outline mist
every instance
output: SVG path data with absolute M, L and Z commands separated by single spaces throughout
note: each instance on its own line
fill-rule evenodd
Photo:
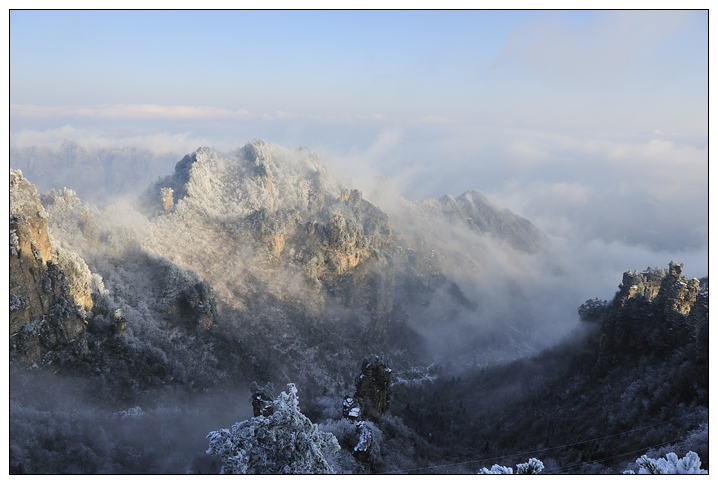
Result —
M 10 391 L 12 396 L 9 408 L 11 444 L 10 449 L 11 460 L 32 463 L 32 467 L 10 470 L 14 473 L 105 474 L 217 474 L 219 470 L 217 462 L 204 454 L 208 430 L 230 425 L 236 421 L 252 417 L 249 388 L 228 389 L 219 394 L 194 394 L 181 392 L 162 395 L 162 404 L 143 404 L 124 406 L 93 399 L 87 381 L 60 375 L 34 374 L 12 372 Z M 39 446 L 32 442 L 43 442 Z

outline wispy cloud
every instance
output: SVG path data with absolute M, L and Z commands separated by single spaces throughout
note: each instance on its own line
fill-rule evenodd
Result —
M 232 110 L 208 106 L 163 105 L 151 104 L 124 104 L 81 106 L 44 106 L 28 104 L 11 104 L 10 109 L 11 117 L 28 118 L 46 118 L 75 117 L 118 120 L 123 119 L 229 119 L 251 119 L 257 116 L 244 109 Z
M 17 148 L 35 146 L 45 146 L 59 150 L 63 141 L 67 139 L 79 141 L 83 147 L 90 149 L 116 148 L 131 147 L 147 150 L 158 155 L 171 154 L 179 155 L 192 152 L 201 146 L 215 145 L 215 140 L 189 133 L 165 132 L 159 132 L 143 134 L 128 134 L 124 136 L 118 136 L 102 129 L 80 128 L 67 124 L 59 128 L 43 130 L 31 130 L 27 129 L 10 135 L 11 145 Z

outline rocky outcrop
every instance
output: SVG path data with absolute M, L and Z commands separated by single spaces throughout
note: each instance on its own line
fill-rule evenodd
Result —
M 695 278 L 689 280 L 681 274 L 684 265 L 671 261 L 667 270 L 657 268 L 651 269 L 650 267 L 640 273 L 634 270 L 625 272 L 616 297 L 623 306 L 632 298 L 639 298 L 648 302 L 655 301 L 657 305 L 663 308 L 664 316 L 669 319 L 673 317 L 684 318 L 688 316 L 696 302 L 696 298 L 700 291 L 700 281 Z
M 82 261 L 72 254 L 52 249 L 48 232 L 48 217 L 40 202 L 35 187 L 25 180 L 20 171 L 10 171 L 10 323 L 11 358 L 21 365 L 41 364 L 81 357 L 87 353 L 86 324 L 85 313 L 93 307 L 87 277 L 89 271 Z
M 669 267 L 667 276 L 663 279 L 657 300 L 664 306 L 664 315 L 667 320 L 674 322 L 682 322 L 690 313 L 696 301 L 696 297 L 700 291 L 700 281 L 695 278 L 689 280 L 681 274 L 684 264 L 678 264 L 671 260 Z
M 355 189 L 351 189 L 345 188 L 340 195 L 340 202 L 355 203 L 361 202 L 363 198 L 361 191 Z
M 358 441 L 353 449 L 352 454 L 358 462 L 360 462 L 367 471 L 372 472 L 374 469 L 374 455 L 376 451 L 373 445 L 373 433 L 369 422 L 365 421 L 360 421 L 356 423 L 356 434 Z
M 622 281 L 619 287 L 619 292 L 617 295 L 623 305 L 629 299 L 638 297 L 650 302 L 655 299 L 660 291 L 662 282 L 667 273 L 665 270 L 658 267 L 654 268 L 648 267 L 645 271 L 639 272 L 635 270 L 624 272 Z
M 160 189 L 160 197 L 162 210 L 166 212 L 170 211 L 174 205 L 173 192 L 173 188 L 164 187 Z
M 606 368 L 623 359 L 652 354 L 660 355 L 687 341 L 696 341 L 696 359 L 703 358 L 707 339 L 707 283 L 703 286 L 698 279 L 688 280 L 682 273 L 683 265 L 670 261 L 668 269 L 650 268 L 640 273 L 634 270 L 626 272 L 611 305 L 587 302 L 580 311 L 583 321 L 599 321 L 601 325 L 598 355 L 598 367 Z
M 197 329 L 205 331 L 211 328 L 217 317 L 217 303 L 212 288 L 209 283 L 199 278 L 197 274 L 192 271 L 183 270 L 169 263 L 165 260 L 151 257 L 143 256 L 144 264 L 152 273 L 150 298 L 164 303 L 157 305 L 157 316 L 164 320 L 172 327 L 182 326 L 188 329 Z
M 347 221 L 342 215 L 335 215 L 322 229 L 320 236 L 321 245 L 325 252 L 325 261 L 326 270 L 336 274 L 341 274 L 354 267 L 368 258 L 368 243 L 364 236 L 363 229 L 359 224 L 352 220 Z
M 264 236 L 264 240 L 269 248 L 270 252 L 275 256 L 280 256 L 284 250 L 286 244 L 285 239 L 285 234 L 281 233 L 276 234 L 271 234 Z
M 114 313 L 111 329 L 113 336 L 121 338 L 126 334 L 128 324 L 126 319 L 123 315 L 121 310 L 117 309 Z
M 342 417 L 351 420 L 357 420 L 361 415 L 361 408 L 358 400 L 351 396 L 345 394 L 342 404 Z

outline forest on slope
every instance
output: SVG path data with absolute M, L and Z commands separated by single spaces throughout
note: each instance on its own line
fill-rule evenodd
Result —
M 70 188 L 38 194 L 20 172 L 11 172 L 11 471 L 31 473 L 217 473 L 219 461 L 204 454 L 207 432 L 251 416 L 250 382 L 297 383 L 303 414 L 338 438 L 343 450 L 333 459 L 335 472 L 474 472 L 502 456 L 530 452 L 546 461 L 546 472 L 619 472 L 637 457 L 628 453 L 668 444 L 698 452 L 707 469 L 707 279 L 697 283 L 682 276 L 678 265 L 627 275 L 612 303 L 593 301 L 580 308 L 581 323 L 561 341 L 576 319 L 567 318 L 564 297 L 554 291 L 566 277 L 543 234 L 525 219 L 495 207 L 479 192 L 379 207 L 331 175 L 320 156 L 308 149 L 288 150 L 256 140 L 230 154 L 203 148 L 179 161 L 173 174 L 156 179 L 136 204 L 117 203 L 101 208 L 81 200 Z M 356 379 L 369 355 L 375 355 L 393 370 L 390 410 L 367 418 L 374 448 L 360 459 L 351 454 L 358 438 L 354 425 L 342 417 L 342 403 L 358 386 Z M 674 293 L 683 283 L 688 293 Z

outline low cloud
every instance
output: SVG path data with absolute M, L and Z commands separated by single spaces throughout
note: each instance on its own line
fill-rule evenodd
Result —
M 644 244 L 658 250 L 702 247 L 707 244 L 708 204 L 708 186 L 707 182 L 708 160 L 707 149 L 662 139 L 652 139 L 648 141 L 627 141 L 593 140 L 584 143 L 574 142 L 567 150 L 565 142 L 548 148 L 548 152 L 555 154 L 542 163 L 540 157 L 533 158 L 532 164 L 517 162 L 522 169 L 512 173 L 512 178 L 487 190 L 489 196 L 501 205 L 507 206 L 557 235 L 582 234 L 587 239 L 596 238 L 608 241 L 619 241 L 629 244 Z M 546 140 L 538 140 L 535 145 L 545 145 Z
M 68 139 L 75 140 L 83 147 L 93 150 L 132 147 L 152 152 L 158 155 L 177 155 L 189 153 L 201 146 L 212 145 L 215 141 L 207 137 L 199 136 L 189 133 L 179 133 L 161 132 L 144 134 L 130 133 L 117 136 L 107 130 L 88 127 L 76 128 L 68 123 L 60 128 L 43 130 L 26 129 L 11 135 L 11 146 L 17 148 L 36 146 L 43 146 L 52 149 L 59 150 L 63 142 Z
M 82 106 L 48 106 L 13 104 L 10 108 L 11 116 L 22 118 L 52 118 L 75 117 L 105 119 L 223 119 L 249 119 L 256 116 L 246 110 L 231 110 L 208 106 L 187 106 L 177 105 L 173 106 L 150 104 L 125 104 Z

